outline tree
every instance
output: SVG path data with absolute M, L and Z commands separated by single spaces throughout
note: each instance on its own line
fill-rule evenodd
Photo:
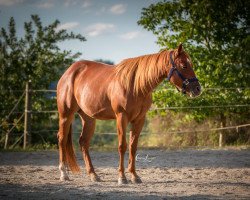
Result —
M 248 26 L 249 28 L 249 4 L 243 0 L 224 0 L 218 1 L 212 0 L 174 0 L 172 1 L 166 1 L 153 4 L 143 10 L 138 24 L 151 31 L 156 35 L 158 39 L 157 43 L 164 48 L 175 48 L 180 43 L 184 44 L 186 51 L 190 53 L 195 69 L 197 75 L 204 88 L 212 87 L 227 88 L 239 88 L 234 90 L 205 90 L 200 98 L 193 100 L 187 99 L 168 91 L 159 90 L 154 93 L 154 101 L 157 106 L 165 105 L 170 107 L 175 106 L 187 106 L 232 105 L 244 105 L 249 104 L 250 96 L 249 85 L 250 87 L 249 76 L 249 54 L 250 40 Z M 227 108 L 203 109 L 184 110 L 189 119 L 193 118 L 201 121 L 210 117 L 224 121 L 231 124 L 236 124 L 243 123 L 249 120 L 250 112 L 248 107 L 231 107 Z
M 15 21 L 13 17 L 10 18 L 9 24 L 7 29 L 1 27 L 0 36 L 0 94 L 1 98 L 0 103 L 0 116 L 2 124 L 6 124 L 6 116 L 20 96 L 25 87 L 25 83 L 29 80 L 31 80 L 33 89 L 44 89 L 48 88 L 52 81 L 58 80 L 63 70 L 71 64 L 81 53 L 72 54 L 71 51 L 64 51 L 59 48 L 58 43 L 71 39 L 76 39 L 82 42 L 86 41 L 82 35 L 71 32 L 69 33 L 65 30 L 58 30 L 59 21 L 57 20 L 44 27 L 38 15 L 31 15 L 31 21 L 24 23 L 24 36 L 20 37 L 16 35 L 16 28 Z M 55 109 L 55 100 L 48 98 L 43 93 L 35 93 L 33 99 L 33 109 L 38 111 L 42 109 Z M 34 115 L 32 121 L 37 124 L 32 125 L 37 128 L 44 126 L 48 120 L 48 116 Z M 12 115 L 10 119 L 8 119 L 8 123 L 13 122 L 19 115 Z M 6 131 L 7 127 L 3 125 L 0 129 Z M 23 110 L 23 101 L 18 109 Z M 22 127 L 15 131 L 20 131 Z M 37 139 L 38 142 L 41 139 Z

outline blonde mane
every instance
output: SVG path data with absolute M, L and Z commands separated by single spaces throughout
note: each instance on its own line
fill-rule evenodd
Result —
M 167 66 L 169 63 L 169 51 L 165 50 L 158 53 L 141 56 L 133 58 L 129 58 L 124 60 L 120 63 L 116 65 L 115 70 L 116 75 L 117 79 L 124 88 L 124 89 L 128 91 L 132 89 L 136 96 L 140 91 L 144 94 L 153 88 L 154 85 L 160 82 L 160 77 L 167 73 Z

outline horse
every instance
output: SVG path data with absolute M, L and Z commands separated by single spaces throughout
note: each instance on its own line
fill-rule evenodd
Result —
M 94 133 L 96 120 L 106 120 L 115 119 L 116 123 L 118 138 L 119 165 L 118 170 L 118 184 L 120 185 L 128 183 L 124 171 L 124 155 L 127 149 L 126 134 L 126 127 L 130 122 L 131 126 L 129 144 L 129 159 L 128 170 L 131 174 L 131 179 L 132 183 L 142 183 L 141 178 L 137 174 L 135 168 L 135 160 L 139 136 L 144 124 L 146 114 L 152 103 L 152 91 L 166 78 L 180 91 L 190 97 L 196 97 L 200 95 L 201 91 L 201 87 L 199 81 L 196 77 L 193 69 L 191 59 L 180 44 L 176 49 L 170 50 L 164 50 L 158 53 L 131 58 L 126 59 L 116 65 L 109 65 L 97 62 L 84 60 L 73 63 L 65 72 L 60 79 L 57 86 L 57 102 L 59 117 L 59 128 L 58 135 L 60 180 L 64 181 L 69 179 L 66 169 L 69 167 L 72 172 L 76 173 L 80 171 L 75 155 L 72 140 L 72 122 L 75 112 L 79 114 L 82 124 L 82 131 L 79 138 L 79 142 L 85 164 L 87 173 L 94 182 L 101 181 L 99 177 L 95 172 L 89 153 L 90 141 Z

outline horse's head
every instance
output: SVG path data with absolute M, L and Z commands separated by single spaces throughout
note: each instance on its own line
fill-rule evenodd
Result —
M 196 77 L 194 71 L 192 67 L 192 63 L 190 58 L 186 52 L 185 53 L 182 47 L 181 43 L 178 48 L 170 53 L 170 68 L 168 71 L 168 77 L 167 77 L 170 82 L 175 85 L 176 88 L 183 93 L 188 95 L 191 97 L 196 97 L 200 95 L 201 93 L 201 86 L 198 79 Z

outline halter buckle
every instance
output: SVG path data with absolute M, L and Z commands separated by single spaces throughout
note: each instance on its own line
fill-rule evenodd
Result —
M 185 79 L 183 82 L 183 84 L 187 86 L 189 83 L 190 83 L 188 79 Z

